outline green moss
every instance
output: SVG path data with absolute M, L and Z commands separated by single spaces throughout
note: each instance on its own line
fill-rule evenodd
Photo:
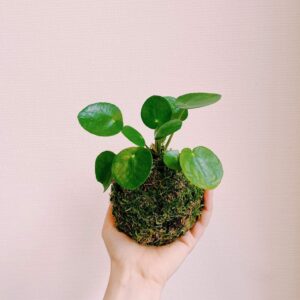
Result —
M 203 206 L 203 196 L 204 190 L 190 184 L 185 177 L 182 172 L 172 170 L 165 166 L 161 157 L 153 156 L 153 166 L 149 177 L 144 184 L 134 190 L 123 189 L 121 186 L 114 182 L 111 189 L 110 200 L 112 204 L 117 229 L 125 233 L 139 243 L 145 245 L 152 245 L 159 246 L 171 243 L 176 239 L 186 233 L 194 224 L 201 213 Z

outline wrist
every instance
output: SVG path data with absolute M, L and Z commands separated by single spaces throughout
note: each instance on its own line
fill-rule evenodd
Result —
M 122 299 L 131 300 L 131 299 L 138 300 L 159 300 L 163 286 L 163 285 L 146 277 L 140 272 L 131 266 L 125 266 L 113 261 L 111 263 L 111 270 L 107 289 L 105 295 L 104 300 L 124 300 Z

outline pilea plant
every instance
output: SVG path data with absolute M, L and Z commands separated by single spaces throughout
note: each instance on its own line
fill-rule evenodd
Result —
M 123 149 L 117 155 L 111 151 L 103 151 L 97 157 L 95 163 L 95 172 L 96 178 L 103 186 L 105 191 L 111 186 L 110 200 L 112 204 L 117 228 L 141 244 L 158 246 L 170 243 L 182 235 L 192 227 L 201 213 L 203 206 L 203 194 L 205 189 L 213 189 L 219 185 L 223 175 L 222 164 L 216 155 L 209 149 L 203 146 L 198 146 L 192 149 L 186 147 L 180 151 L 169 149 L 171 141 L 175 132 L 181 129 L 183 122 L 187 119 L 189 110 L 213 104 L 221 98 L 220 94 L 208 93 L 191 93 L 176 97 L 151 95 L 144 103 L 141 110 L 141 117 L 144 124 L 154 130 L 154 141 L 151 145 L 147 145 L 141 133 L 129 125 L 124 125 L 122 114 L 120 110 L 116 105 L 105 102 L 99 102 L 86 106 L 78 115 L 79 124 L 87 131 L 98 136 L 112 136 L 121 133 L 136 146 Z

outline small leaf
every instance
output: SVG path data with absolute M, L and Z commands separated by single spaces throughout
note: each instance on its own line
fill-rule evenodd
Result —
M 110 103 L 102 102 L 98 102 L 100 103 L 95 103 L 87 106 L 78 114 L 78 118 L 79 122 L 83 128 L 89 132 L 98 136 L 110 136 L 114 135 L 118 133 L 122 130 L 123 126 L 123 122 L 122 115 L 120 109 L 116 106 Z
M 175 170 L 179 170 L 181 169 L 179 161 L 179 151 L 177 150 L 169 150 L 164 153 L 163 160 L 166 166 L 170 168 L 171 169 Z
M 123 188 L 132 190 L 138 187 L 145 182 L 149 175 L 151 170 L 152 164 L 152 156 L 151 152 L 147 149 L 140 147 L 131 147 L 123 150 L 116 156 L 113 162 L 112 167 L 112 172 L 113 176 L 117 183 L 123 187 Z
M 214 103 L 218 101 L 221 97 L 222 96 L 218 94 L 208 93 L 190 93 L 178 97 L 175 103 L 177 107 L 185 109 L 191 109 L 206 106 Z
M 158 128 L 157 129 L 155 133 L 155 139 L 158 140 L 163 138 L 177 131 L 181 128 L 182 124 L 182 121 L 178 119 L 173 119 L 175 120 L 171 120 L 165 123 Z
M 112 180 L 112 172 L 111 172 L 113 160 L 116 155 L 113 152 L 109 151 L 104 151 L 97 156 L 95 163 L 95 173 L 97 181 L 103 184 L 104 190 L 105 192 L 110 185 Z
M 186 178 L 193 184 L 201 188 L 206 189 L 212 189 L 219 185 L 221 181 L 223 174 L 223 170 L 222 165 L 218 157 L 209 149 L 205 147 L 200 146 L 193 149 L 186 148 L 181 151 L 179 160 L 183 172 Z
M 130 126 L 127 125 L 123 127 L 122 131 L 123 135 L 127 138 L 133 143 L 139 146 L 144 147 L 145 145 L 145 141 L 143 137 L 137 130 Z
M 182 121 L 186 120 L 188 116 L 188 110 L 186 109 L 182 109 L 176 106 L 175 101 L 176 103 L 176 98 L 169 96 L 164 96 L 165 100 L 166 98 L 167 100 L 171 106 L 172 110 L 172 119 L 180 119 Z
M 172 111 L 171 107 L 169 103 L 164 97 L 158 96 L 150 96 L 145 102 L 142 107 L 141 112 L 141 116 L 142 120 L 146 126 L 152 129 L 154 129 L 160 126 L 171 119 L 172 115 Z

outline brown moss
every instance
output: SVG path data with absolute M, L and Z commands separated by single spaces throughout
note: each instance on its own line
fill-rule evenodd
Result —
M 194 224 L 201 213 L 203 206 L 203 196 L 204 190 L 194 186 L 189 183 L 181 171 L 174 171 L 165 166 L 161 157 L 153 156 L 153 166 L 149 177 L 144 184 L 135 190 L 126 190 L 114 182 L 111 189 L 110 200 L 112 204 L 117 229 L 125 233 L 139 243 L 145 245 L 153 245 L 158 246 L 168 244 L 186 233 Z

